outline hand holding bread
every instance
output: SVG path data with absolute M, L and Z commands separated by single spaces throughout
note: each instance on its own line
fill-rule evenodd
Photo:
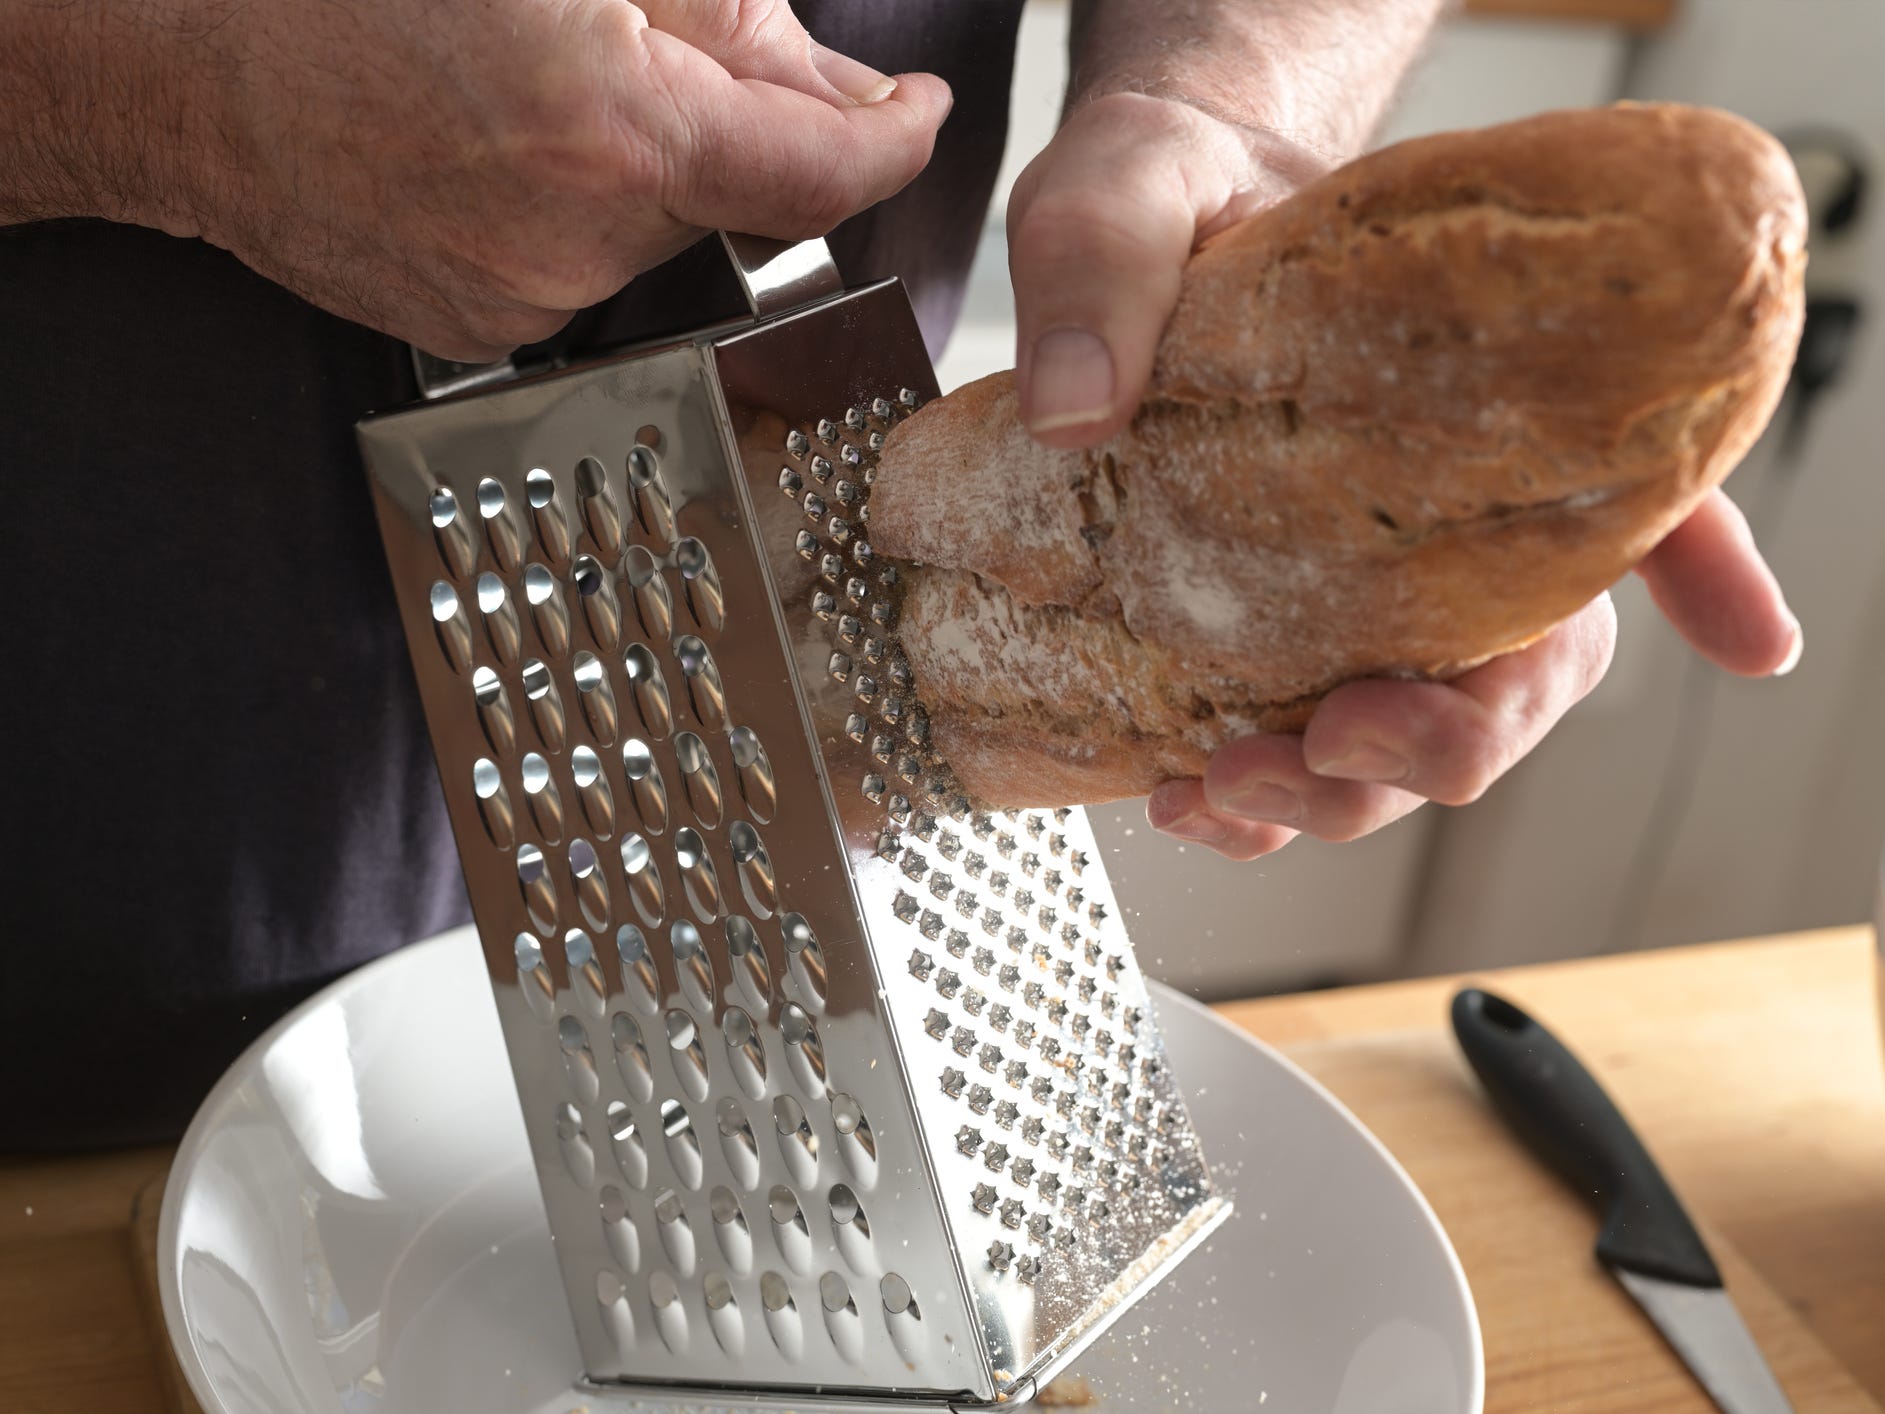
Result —
M 901 630 L 942 753 L 971 791 L 997 806 L 1117 799 L 1200 773 L 1219 746 L 1252 732 L 1298 730 L 1329 691 L 1361 678 L 1448 679 L 1534 640 L 1597 596 L 1698 508 L 1761 431 L 1783 387 L 1798 333 L 1805 214 L 1791 165 L 1772 139 L 1727 114 L 1670 106 L 1565 113 L 1402 144 L 1349 164 L 1209 242 L 1192 258 L 1138 418 L 1099 448 L 1052 452 L 1026 437 L 1008 374 L 973 385 L 926 408 L 891 437 L 871 501 L 872 542 L 915 566 Z

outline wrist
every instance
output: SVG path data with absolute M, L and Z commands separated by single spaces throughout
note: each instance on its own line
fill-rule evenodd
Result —
M 92 0 L 55 4 L 25 0 L 0 0 L 0 43 L 10 58 L 0 79 L 0 205 L 0 224 L 84 216 L 153 226 L 179 234 L 194 234 L 181 159 L 193 146 L 190 134 L 194 116 L 175 67 L 168 63 L 175 37 L 151 22 L 149 8 Z
M 1290 168 L 1292 154 L 1312 154 L 1325 169 L 1361 153 L 1442 7 L 1440 0 L 1137 0 L 1076 0 L 1076 23 L 1072 39 L 1068 110 L 1113 93 L 1132 92 L 1184 102 L 1219 120 L 1273 139 L 1278 163 Z

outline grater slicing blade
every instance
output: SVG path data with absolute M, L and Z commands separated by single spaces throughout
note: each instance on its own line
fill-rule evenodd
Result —
M 846 294 L 802 246 L 752 265 L 790 277 L 793 309 L 753 280 L 754 323 L 368 418 L 358 432 L 588 1377 L 796 1407 L 967 1407 L 1019 1400 L 1053 1375 L 1224 1217 L 1156 1032 L 1150 1002 L 1083 811 L 983 812 L 965 797 L 935 753 L 896 630 L 902 572 L 869 550 L 869 489 L 886 433 L 937 390 L 907 298 L 894 280 Z

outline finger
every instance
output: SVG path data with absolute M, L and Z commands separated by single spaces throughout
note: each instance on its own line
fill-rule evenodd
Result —
M 1152 828 L 1181 839 L 1203 845 L 1233 860 L 1249 860 L 1277 851 L 1297 836 L 1296 830 L 1281 825 L 1226 817 L 1213 811 L 1204 797 L 1202 781 L 1194 779 L 1167 781 L 1153 791 L 1147 803 L 1147 819 Z
M 1750 676 L 1785 674 L 1797 664 L 1803 648 L 1803 633 L 1775 578 L 1757 548 L 1742 512 L 1718 488 L 1637 567 L 1658 607 L 1683 636 L 1704 656 L 1729 671 Z
M 1117 92 L 1081 107 L 1019 179 L 1009 205 L 1010 266 L 1017 307 L 1017 382 L 1024 422 L 1037 440 L 1062 449 L 1092 445 L 1120 431 L 1138 410 L 1151 371 L 1157 344 L 1177 301 L 1183 268 L 1199 239 L 1281 197 L 1327 164 L 1288 140 L 1211 115 L 1187 103 Z
M 666 211 L 686 225 L 727 229 L 782 239 L 803 239 L 826 233 L 840 221 L 899 191 L 928 161 L 936 132 L 952 104 L 948 85 L 928 74 L 901 75 L 892 95 L 874 104 L 837 107 L 793 90 L 756 81 L 733 79 L 698 52 L 651 31 L 648 36 L 653 63 L 673 98 L 660 108 L 669 125 L 658 136 Z
M 1038 440 L 1056 447 L 1090 446 L 1115 434 L 1129 422 L 1141 401 L 1159 338 L 1178 297 L 1181 275 L 1206 211 L 1224 203 L 1232 189 L 1228 168 L 1210 152 L 1198 118 L 1180 105 L 1133 95 L 1116 95 L 1089 105 L 1069 122 L 1024 174 L 1009 208 L 1010 269 L 1017 307 L 1017 384 L 1023 421 Z
M 1213 813 L 1222 818 L 1281 824 L 1330 842 L 1352 841 L 1406 815 L 1424 803 L 1422 797 L 1394 786 L 1322 777 L 1310 771 L 1303 759 L 1303 738 L 1295 735 L 1258 735 L 1230 742 L 1216 751 L 1203 776 L 1203 796 Z
M 1468 804 L 1530 751 L 1562 716 L 1594 687 L 1608 667 L 1615 645 L 1615 612 L 1607 593 L 1529 647 L 1500 657 L 1445 684 L 1374 680 L 1352 683 L 1336 689 L 1319 705 L 1303 737 L 1304 761 L 1320 776 L 1395 785 L 1406 791 L 1447 804 Z
M 641 7 L 651 25 L 707 55 L 736 78 L 753 79 L 802 92 L 832 104 L 866 104 L 882 101 L 896 88 L 895 80 L 844 54 L 815 43 L 784 0 L 652 0 Z

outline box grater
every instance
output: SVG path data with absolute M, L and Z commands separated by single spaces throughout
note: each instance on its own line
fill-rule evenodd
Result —
M 1225 1217 L 1166 1063 L 1142 977 L 1082 811 L 987 812 L 962 795 L 934 751 L 896 634 L 900 571 L 869 547 L 869 488 L 887 431 L 937 390 L 906 294 L 895 279 L 846 293 L 823 245 L 724 237 L 753 316 L 678 340 L 528 377 L 419 362 L 431 401 L 365 419 L 358 432 L 587 1376 L 737 1407 L 958 1409 L 1025 1400 Z

